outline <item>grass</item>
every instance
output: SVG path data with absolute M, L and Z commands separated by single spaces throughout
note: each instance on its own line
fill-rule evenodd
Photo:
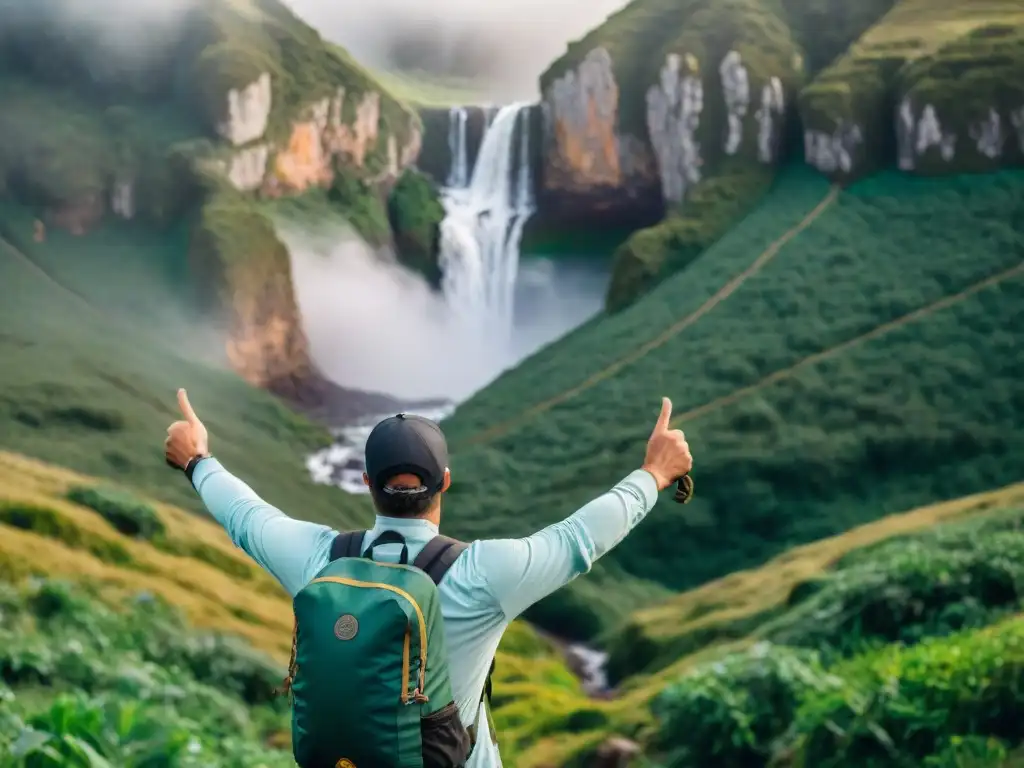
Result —
M 1018 155 L 1010 144 L 997 159 L 984 156 L 970 137 L 970 125 L 987 118 L 990 108 L 999 112 L 1005 122 L 1024 94 L 1019 75 L 1024 71 L 1024 12 L 1014 0 L 990 0 L 969 3 L 902 0 L 855 42 L 847 51 L 821 72 L 800 95 L 800 114 L 805 127 L 831 134 L 840 123 L 858 125 L 864 138 L 855 154 L 852 175 L 860 176 L 886 164 L 894 154 L 892 107 L 908 97 L 918 117 L 927 104 L 935 108 L 945 134 L 956 135 L 953 159 L 940 161 L 937 147 L 922 160 L 925 169 L 942 172 L 993 170 Z
M 362 526 L 370 511 L 364 500 L 310 484 L 302 457 L 329 439 L 320 429 L 290 412 L 272 396 L 254 389 L 221 365 L 223 336 L 192 321 L 187 334 L 174 326 L 159 327 L 164 295 L 154 290 L 152 281 L 130 282 L 134 301 L 150 295 L 154 312 L 147 320 L 127 308 L 120 312 L 117 302 L 103 301 L 117 272 L 87 274 L 78 269 L 77 250 L 53 248 L 38 263 L 0 241 L 0 285 L 4 286 L 0 312 L 0 350 L 6 363 L 0 372 L 0 446 L 127 485 L 147 495 L 197 511 L 202 509 L 193 491 L 163 463 L 162 444 L 165 428 L 177 418 L 173 395 L 179 385 L 188 387 L 196 408 L 207 419 L 214 450 L 232 470 L 251 480 L 261 494 L 286 509 L 342 527 Z M 161 252 L 125 249 L 141 260 Z
M 0 735 L 13 737 L 10 715 L 57 733 L 84 718 L 127 717 L 129 689 L 139 730 L 121 732 L 118 741 L 100 747 L 117 756 L 157 722 L 187 730 L 205 749 L 248 750 L 268 766 L 287 765 L 287 716 L 282 701 L 272 696 L 290 649 L 291 612 L 286 593 L 229 541 L 221 528 L 173 506 L 139 497 L 119 497 L 153 509 L 163 532 L 160 542 L 122 534 L 92 508 L 68 501 L 82 488 L 109 487 L 107 483 L 10 453 L 0 453 L 0 510 L 21 509 L 24 522 L 16 526 L 0 513 L 0 591 L 3 679 L 13 692 L 0 707 Z M 830 593 L 829 580 L 864 572 L 867 563 L 886 573 L 915 542 L 939 553 L 960 542 L 998 542 L 1000 536 L 1019 537 L 1024 486 L 1015 487 L 906 513 L 793 552 L 755 572 L 741 574 L 677 598 L 636 618 L 653 628 L 690 613 L 757 614 L 781 605 L 775 616 L 729 642 L 710 639 L 666 665 L 631 677 L 616 700 L 588 701 L 554 649 L 520 621 L 512 625 L 499 650 L 495 694 L 495 719 L 505 762 L 526 768 L 576 764 L 614 732 L 641 739 L 653 756 L 668 727 L 662 699 L 676 697 L 665 686 L 684 686 L 711 661 L 724 660 L 741 670 L 747 650 L 772 630 L 818 629 L 819 621 L 802 618 L 801 610 Z M 712 731 L 714 707 L 709 706 L 699 728 L 689 728 L 691 746 Z M 173 754 L 172 733 L 151 737 L 163 754 Z M 167 699 L 164 690 L 172 682 L 190 693 L 185 699 Z M 941 636 L 941 629 L 924 623 L 926 636 Z M 115 563 L 103 554 L 112 547 L 122 552 Z M 87 728 L 75 737 L 96 737 L 98 732 Z M 118 666 L 110 667 L 111 648 L 117 650 Z M 845 631 L 831 637 L 846 641 Z M 983 625 L 999 620 L 996 612 Z
M 1015 481 L 1022 410 L 1015 383 L 1022 375 L 1012 351 L 1019 342 L 1010 319 L 1022 285 L 1020 249 L 1024 246 L 1024 174 L 1013 172 L 925 181 L 887 173 L 849 189 L 730 295 L 649 354 L 638 358 L 637 348 L 693 313 L 818 205 L 828 193 L 828 182 L 805 171 L 789 171 L 759 207 L 686 269 L 622 314 L 599 319 L 536 354 L 459 408 L 446 425 L 453 451 L 453 483 L 449 510 L 456 536 L 511 534 L 561 518 L 637 466 L 661 395 L 672 396 L 696 457 L 696 500 L 683 509 L 665 502 L 595 569 L 596 576 L 569 590 L 537 617 L 597 631 L 618 608 L 636 599 L 651 581 L 678 590 L 760 564 L 787 549 L 912 506 L 954 497 Z M 463 509 L 489 509 L 488 520 L 474 519 Z M 485 476 L 501 480 L 483 487 L 474 480 Z M 492 435 L 496 413 L 504 427 Z
M 109 642 L 132 663 L 172 639 L 194 645 L 210 634 L 243 640 L 230 655 L 225 649 L 216 679 L 177 678 L 181 685 L 205 684 L 230 694 L 234 685 L 224 671 L 231 668 L 233 657 L 264 670 L 262 688 L 251 682 L 249 709 L 236 702 L 246 726 L 238 733 L 256 747 L 287 729 L 282 708 L 270 700 L 268 681 L 279 683 L 290 651 L 292 614 L 286 593 L 231 542 L 220 527 L 173 506 L 120 493 L 121 502 L 148 506 L 156 515 L 163 534 L 153 540 L 124 535 L 94 509 L 69 501 L 69 497 L 89 499 L 79 489 L 110 486 L 106 483 L 15 454 L 0 452 L 0 593 L 33 578 L 70 586 L 52 588 L 80 604 L 89 621 L 103 621 L 104 627 L 97 642 Z M 515 759 L 522 745 L 536 741 L 538 734 L 558 732 L 567 727 L 569 714 L 590 709 L 586 698 L 552 646 L 519 621 L 505 635 L 497 661 L 495 716 L 506 760 Z M 20 674 L 16 676 L 0 659 L 4 680 L 14 687 L 18 698 L 37 699 L 49 707 L 55 694 L 82 690 L 93 696 L 121 697 L 96 647 L 79 652 L 94 666 L 85 678 L 65 673 L 66 661 L 51 669 L 29 651 L 43 641 L 43 627 L 14 626 L 6 609 L 0 622 L 7 663 L 18 653 Z M 178 706 L 176 714 L 213 720 L 225 716 L 221 704 L 201 697 L 194 707 Z M 136 596 L 143 594 L 175 609 L 182 617 L 180 622 L 162 613 L 140 616 Z M 60 634 L 50 647 L 61 649 L 64 637 L 84 639 L 77 621 L 65 616 Z M 147 660 L 170 672 L 172 666 L 166 657 Z M 249 722 L 265 719 L 262 733 Z M 23 669 L 34 658 L 36 672 Z M 196 734 L 220 733 L 207 727 Z
M 710 645 L 756 634 L 755 629 L 786 611 L 792 596 L 805 585 L 812 585 L 853 551 L 869 548 L 880 542 L 954 522 L 982 516 L 994 509 L 1004 509 L 1024 505 L 1024 484 L 1016 484 L 1003 489 L 936 504 L 862 525 L 835 536 L 791 549 L 759 568 L 735 572 L 632 614 L 626 624 L 616 629 L 610 639 L 611 656 L 608 671 L 613 677 L 622 678 L 643 674 L 654 674 L 694 652 Z
M 643 659 L 654 644 L 661 653 L 641 671 L 635 658 L 614 699 L 587 704 L 594 727 L 571 733 L 544 734 L 529 745 L 516 765 L 575 765 L 612 733 L 638 739 L 656 763 L 679 766 L 764 764 L 777 739 L 785 735 L 780 765 L 794 764 L 786 750 L 802 746 L 804 731 L 788 732 L 802 706 L 810 707 L 816 695 L 841 691 L 855 701 L 862 684 L 857 676 L 847 671 L 899 652 L 889 636 L 858 631 L 858 620 L 881 617 L 895 623 L 907 648 L 923 641 L 951 650 L 963 643 L 999 632 L 1002 625 L 1017 631 L 1024 587 L 1018 577 L 1015 595 L 1008 600 L 986 589 L 991 579 L 964 580 L 951 562 L 975 569 L 991 561 L 994 573 L 1017 574 L 1021 563 L 1006 548 L 1024 546 L 1024 485 L 1019 485 L 891 516 L 840 535 L 794 549 L 758 569 L 737 573 L 637 613 L 631 620 L 635 635 L 619 634 L 622 656 L 613 655 L 613 665 L 634 653 Z M 959 735 L 985 738 L 985 728 L 967 726 Z M 529 707 L 524 700 L 515 711 L 525 721 Z M 862 765 L 852 756 L 833 765 Z M 757 733 L 748 735 L 741 726 L 747 721 Z M 991 686 L 1014 686 L 1013 677 Z M 939 688 L 943 672 L 932 668 Z M 836 650 L 822 659 L 816 651 Z M 873 605 L 862 604 L 865 594 Z
M 405 103 L 418 107 L 440 108 L 453 106 L 485 104 L 489 102 L 479 84 L 454 78 L 447 79 L 421 73 L 374 70 L 374 77 L 395 97 Z

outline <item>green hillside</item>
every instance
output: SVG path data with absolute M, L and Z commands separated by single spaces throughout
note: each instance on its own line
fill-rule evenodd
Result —
M 683 509 L 664 498 L 644 524 L 595 569 L 596 573 L 534 616 L 559 631 L 596 632 L 617 608 L 632 603 L 649 582 L 679 590 L 764 561 L 784 549 L 911 506 L 977 491 L 1019 478 L 1022 421 L 1020 331 L 1013 320 L 1024 285 L 1024 174 L 1018 172 L 929 180 L 885 173 L 838 193 L 809 171 L 788 171 L 761 205 L 693 264 L 625 312 L 598 320 L 546 348 L 461 406 L 446 425 L 454 451 L 449 519 L 459 536 L 509 534 L 561 518 L 640 464 L 661 394 L 673 398 L 676 424 L 686 431 L 695 455 L 696 500 Z
M 0 451 L 0 764 L 3 768 L 189 766 L 290 766 L 288 699 L 279 695 L 291 642 L 291 605 L 284 591 L 229 540 L 220 527 L 177 508 L 151 502 L 119 486 Z M 499 652 L 494 713 L 506 760 L 516 765 L 521 748 L 545 735 L 570 728 L 573 714 L 587 717 L 588 701 L 552 646 L 520 622 L 507 631 Z M 528 719 L 517 715 L 524 703 L 530 707 Z
M 518 621 L 502 640 L 497 662 L 494 716 L 505 763 L 522 768 L 589 765 L 601 745 L 613 734 L 636 739 L 651 765 L 763 765 L 772 754 L 793 767 L 833 751 L 839 765 L 903 765 L 908 759 L 953 768 L 966 753 L 990 756 L 978 766 L 1013 765 L 996 761 L 1024 739 L 1019 718 L 1007 718 L 1022 670 L 1020 631 L 1023 486 L 1017 486 L 888 518 L 788 553 L 762 567 L 678 596 L 662 607 L 639 615 L 630 646 L 643 657 L 658 642 L 665 653 L 626 681 L 612 699 L 588 700 L 550 644 Z M 291 617 L 286 595 L 211 523 L 104 482 L 0 451 L 0 764 L 8 768 L 174 765 L 289 765 L 286 700 L 277 695 L 289 650 Z M 851 707 L 877 686 L 879 675 L 897 676 L 903 683 L 848 726 L 853 739 L 836 739 L 825 718 L 847 723 Z M 681 624 L 664 620 L 689 615 L 693 631 L 667 636 Z M 890 754 L 879 755 L 880 728 L 891 738 Z M 939 701 L 949 722 L 934 715 Z
M 1024 165 L 1020 110 L 1024 95 L 1024 11 L 1017 0 L 867 0 L 855 3 L 812 0 L 634 0 L 578 40 L 541 75 L 546 107 L 570 115 L 566 93 L 608 62 L 593 93 L 574 92 L 573 99 L 604 99 L 596 113 L 610 116 L 606 125 L 591 113 L 582 129 L 568 117 L 548 133 L 548 144 L 557 148 L 548 166 L 577 163 L 572 148 L 608 131 L 628 155 L 628 167 L 655 166 L 659 172 L 638 180 L 598 178 L 595 183 L 648 188 L 669 179 L 683 188 L 670 196 L 664 221 L 636 233 L 617 250 L 606 306 L 617 312 L 687 265 L 749 211 L 786 157 L 801 157 L 827 175 L 846 182 L 897 164 L 904 171 L 932 175 L 996 170 Z M 785 118 L 773 120 L 767 94 L 773 91 L 786 103 Z M 702 98 L 689 103 L 678 95 L 699 82 Z M 551 194 L 575 194 L 556 179 L 546 179 Z M 738 68 L 743 68 L 744 88 L 735 85 Z M 573 166 L 585 177 L 587 162 Z M 574 131 L 573 141 L 563 140 L 564 133 Z
M 1024 322 L 1024 12 L 1019 0 L 634 0 L 567 50 L 540 79 L 549 134 L 535 157 L 545 193 L 585 199 L 595 223 L 627 199 L 667 201 L 664 222 L 617 239 L 608 310 L 497 378 L 446 420 L 454 480 L 444 506 L 445 533 L 465 539 L 523 535 L 565 517 L 638 466 L 663 395 L 694 450 L 696 499 L 680 507 L 667 491 L 646 520 L 592 570 L 515 622 L 499 646 L 493 712 L 504 764 L 518 768 L 591 768 L 614 736 L 632 741 L 640 768 L 1024 768 Z M 277 695 L 291 643 L 289 598 L 207 518 L 190 485 L 166 466 L 160 449 L 182 385 L 209 427 L 216 456 L 270 501 L 297 516 L 349 529 L 370 523 L 369 500 L 311 483 L 304 459 L 330 437 L 284 404 L 323 385 L 309 352 L 280 225 L 314 235 L 343 221 L 437 286 L 439 223 L 444 213 L 435 183 L 414 168 L 424 126 L 411 107 L 473 101 L 466 85 L 369 72 L 275 0 L 213 0 L 193 5 L 157 32 L 126 9 L 117 29 L 148 55 L 103 42 L 99 0 L 89 23 L 67 24 L 64 0 L 1 1 L 0 70 L 0 768 L 197 768 L 290 765 L 287 701 Z M 563 653 L 567 638 L 605 649 L 611 690 L 590 699 Z M 698 123 L 688 111 L 698 81 L 703 89 Z M 574 233 L 544 233 L 557 245 Z
M 172 324 L 166 334 L 117 307 L 116 293 L 124 304 L 132 304 L 134 287 L 152 307 L 160 308 L 160 295 L 147 292 L 151 282 L 131 282 L 160 251 L 142 248 L 105 253 L 122 256 L 122 266 L 106 273 L 106 281 L 87 280 L 78 271 L 85 248 L 49 252 L 50 260 L 35 261 L 0 240 L 0 284 L 3 288 L 0 316 L 0 446 L 81 471 L 108 478 L 198 511 L 201 507 L 193 491 L 165 466 L 162 454 L 163 431 L 176 418 L 175 386 L 186 386 L 207 419 L 217 452 L 234 471 L 251 480 L 269 500 L 317 519 L 343 526 L 367 519 L 369 508 L 358 499 L 309 483 L 304 456 L 330 439 L 323 431 L 291 413 L 273 397 L 251 387 L 221 365 L 197 363 L 204 351 L 201 326 L 195 340 L 179 325 Z M 117 290 L 117 277 L 128 280 L 126 291 Z M 110 242 L 97 233 L 97 243 Z

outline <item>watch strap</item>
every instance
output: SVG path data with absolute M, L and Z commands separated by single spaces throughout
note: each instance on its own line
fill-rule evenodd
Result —
M 198 454 L 190 459 L 183 470 L 189 482 L 192 482 L 195 469 L 200 462 L 205 459 L 210 458 L 210 454 Z

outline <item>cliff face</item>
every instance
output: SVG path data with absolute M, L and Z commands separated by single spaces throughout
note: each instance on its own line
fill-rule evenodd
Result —
M 864 34 L 842 56 L 825 68 L 801 94 L 799 108 L 804 130 L 804 149 L 807 162 L 838 180 L 851 180 L 891 163 L 908 172 L 947 173 L 988 171 L 1024 161 L 1024 6 L 1011 0 L 981 4 L 939 4 L 916 0 L 903 0 Z
M 565 220 L 585 224 L 589 218 L 612 223 L 641 220 L 663 222 L 634 236 L 618 251 L 607 303 L 612 310 L 624 306 L 672 270 L 678 269 L 716 238 L 730 221 L 700 205 L 701 219 L 686 218 L 693 198 L 716 199 L 737 215 L 757 197 L 780 156 L 787 124 L 787 110 L 805 76 L 803 57 L 786 24 L 757 0 L 733 0 L 714 4 L 700 1 L 636 0 L 578 43 L 541 78 L 546 118 L 543 197 L 566 210 Z
M 314 187 L 327 187 L 334 181 L 338 165 L 365 172 L 374 183 L 392 182 L 418 157 L 422 132 L 410 113 L 404 135 L 381 129 L 381 92 L 371 91 L 349 95 L 344 87 L 339 87 L 334 95 L 317 100 L 298 110 L 284 138 L 278 142 L 264 139 L 273 96 L 268 75 L 262 76 L 243 91 L 232 90 L 225 96 L 229 105 L 245 104 L 245 109 L 231 109 L 229 119 L 220 126 L 220 133 L 234 145 L 229 157 L 215 166 L 235 189 L 245 192 L 258 192 L 267 198 L 300 193 Z M 353 120 L 345 121 L 346 98 L 355 100 Z
M 119 45 L 103 45 L 102 21 L 70 25 L 63 2 L 42 0 L 0 32 L 0 95 L 5 107 L 0 123 L 0 193 L 34 209 L 44 222 L 82 235 L 111 215 L 159 228 L 201 207 L 188 259 L 197 283 L 213 281 L 208 306 L 226 318 L 229 357 L 235 369 L 254 385 L 272 386 L 309 377 L 312 367 L 292 289 L 288 256 L 255 201 L 333 187 L 344 174 L 348 186 L 377 206 L 385 229 L 388 221 L 383 198 L 420 151 L 422 132 L 419 116 L 394 99 L 341 49 L 333 47 L 276 0 L 215 0 L 195 4 L 160 25 L 160 34 L 149 41 L 152 55 L 118 58 Z M 139 35 L 152 29 L 140 23 Z
M 809 164 L 842 182 L 888 165 L 926 173 L 990 170 L 1024 160 L 1024 6 L 1015 0 L 976 4 L 919 0 L 873 0 L 840 6 L 820 0 L 635 0 L 570 48 L 541 78 L 545 119 L 541 204 L 567 226 L 588 226 L 657 217 L 661 223 L 639 232 L 618 250 L 607 303 L 610 310 L 621 308 L 669 274 L 686 266 L 758 199 L 784 151 L 801 152 Z M 802 132 L 800 147 L 789 140 L 798 122 Z
M 551 219 L 569 226 L 585 225 L 589 221 L 597 220 L 612 226 L 662 215 L 662 204 L 655 153 L 648 142 L 619 126 L 620 88 L 614 73 L 611 55 L 606 48 L 598 46 L 590 50 L 579 64 L 551 82 L 544 91 L 543 105 L 544 125 L 544 160 L 540 203 Z
M 453 153 L 457 151 L 460 133 L 465 143 L 467 166 L 472 169 L 479 152 L 485 130 L 496 113 L 496 108 L 470 105 L 449 109 L 433 107 L 422 107 L 419 111 L 424 133 L 422 150 L 417 160 L 417 166 L 440 184 L 446 184 L 453 164 Z

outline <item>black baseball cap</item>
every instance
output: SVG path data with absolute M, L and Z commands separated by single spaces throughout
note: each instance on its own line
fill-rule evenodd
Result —
M 365 450 L 365 467 L 373 490 L 382 491 L 388 480 L 398 474 L 414 474 L 421 479 L 424 492 L 437 493 L 442 489 L 444 482 L 444 473 L 448 466 L 448 450 L 446 440 L 440 426 L 429 419 L 420 416 L 401 413 L 377 423 L 367 439 Z

